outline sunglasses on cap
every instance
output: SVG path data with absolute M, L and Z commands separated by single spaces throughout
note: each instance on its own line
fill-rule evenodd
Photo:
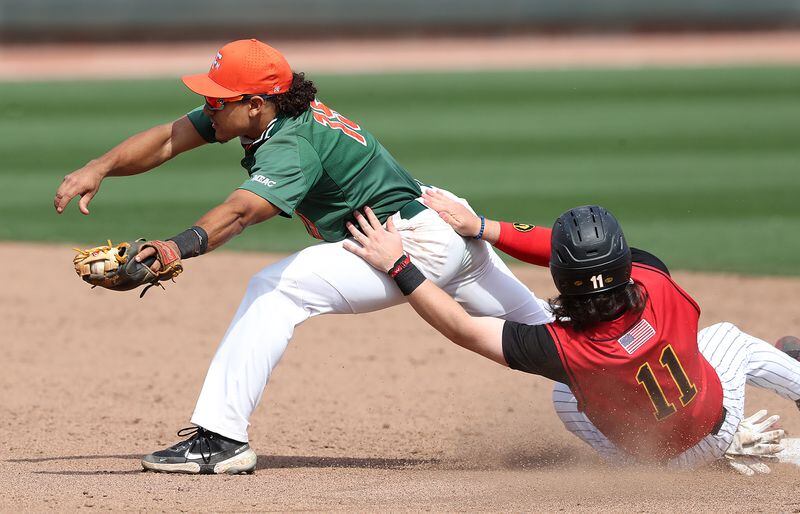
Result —
M 247 95 L 243 95 L 227 98 L 219 98 L 205 97 L 205 106 L 208 110 L 215 111 L 221 111 L 227 103 L 234 103 L 249 99 L 256 96 L 261 97 L 266 100 L 275 95 L 261 94 L 249 94 Z

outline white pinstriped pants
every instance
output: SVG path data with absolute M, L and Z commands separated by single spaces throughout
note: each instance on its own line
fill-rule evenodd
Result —
M 671 468 L 692 469 L 712 462 L 721 458 L 732 442 L 733 436 L 744 414 L 745 385 L 749 384 L 770 390 L 789 400 L 796 401 L 800 398 L 800 363 L 766 342 L 743 332 L 731 323 L 723 322 L 708 327 L 698 332 L 698 345 L 701 353 L 717 372 L 723 389 L 723 405 L 727 412 L 724 422 L 716 435 L 708 435 L 697 444 L 669 461 L 667 466 Z M 569 388 L 564 384 L 556 383 L 553 392 L 553 403 L 557 414 L 568 430 L 595 449 L 603 459 L 612 464 L 622 464 L 634 462 L 635 458 L 616 448 L 577 407 L 577 401 Z

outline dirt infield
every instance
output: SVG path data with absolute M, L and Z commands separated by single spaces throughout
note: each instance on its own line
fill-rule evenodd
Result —
M 800 64 L 800 32 L 653 35 L 620 35 L 565 37 L 534 37 L 458 38 L 312 41 L 269 41 L 284 53 L 294 69 L 315 73 L 347 73 L 503 69 L 670 66 L 771 65 Z M 207 69 L 214 52 L 224 41 L 197 44 L 75 45 L 68 44 L 0 47 L 0 81 L 48 80 L 52 79 L 174 77 Z
M 187 262 L 187 271 L 167 291 L 153 290 L 144 298 L 89 288 L 74 276 L 67 246 L 0 243 L 0 260 L 8 271 L 0 292 L 0 346 L 5 361 L 0 384 L 0 512 L 85 509 L 168 511 L 360 510 L 621 511 L 797 511 L 800 468 L 776 465 L 772 475 L 749 479 L 718 469 L 681 473 L 645 468 L 611 470 L 601 465 L 589 449 L 562 428 L 550 405 L 550 381 L 510 371 L 458 348 L 437 335 L 406 306 L 363 316 L 330 316 L 313 319 L 299 328 L 252 420 L 251 443 L 260 455 L 256 475 L 231 477 L 162 475 L 140 472 L 139 457 L 177 441 L 175 430 L 187 425 L 208 364 L 251 275 L 276 257 L 219 252 Z M 348 72 L 459 69 L 799 63 L 800 34 L 777 33 L 663 37 L 509 38 L 469 43 L 462 40 L 277 44 L 296 68 L 316 72 Z M 24 80 L 174 76 L 206 69 L 218 42 L 201 45 L 141 45 L 134 47 L 8 47 L 0 49 L 0 80 Z M 800 334 L 800 280 L 678 273 L 676 277 L 704 306 L 703 325 L 727 319 L 770 341 L 787 333 Z M 792 404 L 759 390 L 748 391 L 748 412 L 763 407 L 783 415 L 785 429 L 800 436 L 800 414 Z M 547 271 L 522 266 L 514 271 L 542 297 L 554 292 Z
M 160 475 L 140 472 L 139 456 L 177 441 L 174 431 L 187 424 L 208 364 L 251 274 L 275 259 L 269 255 L 219 252 L 188 262 L 187 271 L 167 291 L 153 290 L 141 301 L 135 295 L 88 289 L 71 271 L 71 250 L 64 246 L 0 243 L 0 261 L 15 266 L 0 290 L 4 374 L 0 375 L 0 510 L 154 510 L 158 511 L 357 510 L 692 511 L 796 510 L 800 468 L 776 465 L 772 475 L 751 480 L 717 469 L 693 473 L 674 473 L 642 468 L 610 471 L 599 463 L 589 449 L 561 428 L 549 401 L 549 381 L 508 370 L 461 350 L 437 335 L 406 306 L 363 316 L 329 316 L 312 319 L 299 328 L 252 421 L 252 444 L 260 455 L 256 475 L 232 477 Z M 800 295 L 800 280 L 678 273 L 677 278 L 704 305 L 704 325 L 725 319 L 769 340 L 787 333 L 800 333 L 800 316 L 795 301 Z M 800 414 L 792 404 L 757 390 L 750 390 L 748 411 L 763 406 L 783 415 L 785 428 L 800 435 Z M 553 293 L 547 271 L 524 267 L 514 269 L 540 296 Z

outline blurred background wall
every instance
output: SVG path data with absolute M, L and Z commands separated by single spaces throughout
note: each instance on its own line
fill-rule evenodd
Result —
M 327 37 L 345 34 L 396 35 L 400 36 L 442 33 L 504 34 L 534 31 L 573 32 L 673 30 L 746 30 L 800 28 L 800 0 L 433 0 L 231 0 L 223 2 L 210 0 L 0 0 L 0 41 L 9 42 L 180 40 L 200 40 L 233 36 L 245 33 L 285 38 Z

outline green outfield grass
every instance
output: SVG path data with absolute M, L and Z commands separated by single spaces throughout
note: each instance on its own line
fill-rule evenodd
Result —
M 477 210 L 492 217 L 548 225 L 561 211 L 578 204 L 599 203 L 611 209 L 621 220 L 631 243 L 660 255 L 673 268 L 767 274 L 800 275 L 800 68 L 504 72 L 315 77 L 323 101 L 371 130 L 416 178 L 465 196 Z M 241 149 L 236 142 L 200 148 L 146 175 L 106 180 L 88 218 L 79 214 L 73 202 L 67 214 L 56 216 L 51 199 L 62 177 L 134 132 L 178 117 L 199 103 L 178 81 L 149 81 L 0 84 L 5 104 L 1 120 L 0 239 L 86 243 L 142 237 L 169 237 L 188 226 L 247 178 L 239 163 Z M 294 251 L 313 242 L 297 220 L 276 219 L 249 229 L 226 247 L 231 249 Z

